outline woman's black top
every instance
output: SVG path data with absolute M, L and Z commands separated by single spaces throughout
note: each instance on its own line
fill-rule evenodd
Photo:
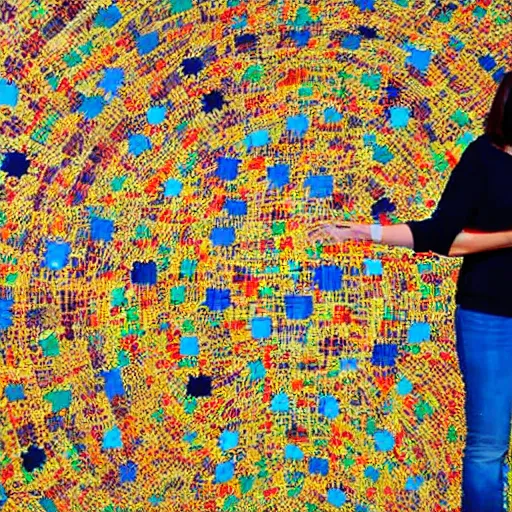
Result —
M 492 144 L 488 135 L 484 134 L 469 144 L 452 172 L 435 211 L 429 219 L 407 222 L 413 234 L 415 252 L 426 252 L 430 251 L 447 256 L 451 246 L 457 235 L 465 228 L 488 232 L 512 230 L 512 156 Z M 478 253 L 464 256 L 457 283 L 456 303 L 466 309 L 503 316 L 512 317 L 512 247 Z

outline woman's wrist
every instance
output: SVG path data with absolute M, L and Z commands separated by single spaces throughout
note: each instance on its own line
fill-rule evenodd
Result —
M 382 242 L 383 234 L 383 229 L 381 225 L 379 224 L 372 224 L 370 227 L 370 237 L 372 241 L 376 243 L 380 243 Z

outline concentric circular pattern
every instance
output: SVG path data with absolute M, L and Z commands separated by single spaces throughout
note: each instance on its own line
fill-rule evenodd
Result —
M 510 49 L 511 18 L 507 2 L 371 0 L 301 2 L 297 0 L 198 2 L 194 0 L 7 1 L 1 5 L 0 110 L 1 181 L 0 322 L 1 334 L 0 509 L 7 511 L 323 511 L 338 509 L 374 512 L 454 510 L 459 506 L 461 458 L 465 429 L 462 389 L 453 342 L 452 300 L 457 263 L 356 242 L 338 248 L 308 243 L 309 222 L 334 213 L 344 219 L 390 223 L 428 216 L 463 149 L 478 135 Z

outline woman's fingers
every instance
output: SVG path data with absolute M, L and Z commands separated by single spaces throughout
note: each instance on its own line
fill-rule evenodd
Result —
M 335 242 L 342 242 L 343 240 L 343 235 L 340 229 L 337 228 L 333 226 L 326 226 L 325 229 L 325 233 L 327 238 Z
M 333 237 L 332 236 L 328 231 L 327 227 L 325 226 L 321 226 L 319 227 L 313 228 L 313 229 L 309 231 L 309 236 L 310 240 L 314 242 L 317 241 L 324 241 L 329 239 Z
M 311 240 L 314 241 L 321 239 L 323 235 L 322 230 L 317 228 L 317 229 L 310 230 L 308 235 Z
M 347 233 L 342 231 L 341 229 L 333 228 L 332 228 L 328 230 L 328 234 L 337 242 L 340 243 L 344 242 L 347 238 Z
M 338 223 L 326 223 L 316 226 L 309 230 L 309 238 L 311 242 L 333 242 L 342 243 L 350 239 L 358 239 L 357 234 L 351 229 L 354 223 L 347 223 L 342 222 Z
M 318 226 L 309 230 L 310 237 L 315 235 L 318 236 L 324 233 L 325 233 L 326 226 Z

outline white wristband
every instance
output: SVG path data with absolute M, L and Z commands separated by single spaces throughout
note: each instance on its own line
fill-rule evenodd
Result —
M 370 227 L 370 235 L 373 242 L 380 243 L 382 240 L 382 226 L 379 224 L 372 224 Z

